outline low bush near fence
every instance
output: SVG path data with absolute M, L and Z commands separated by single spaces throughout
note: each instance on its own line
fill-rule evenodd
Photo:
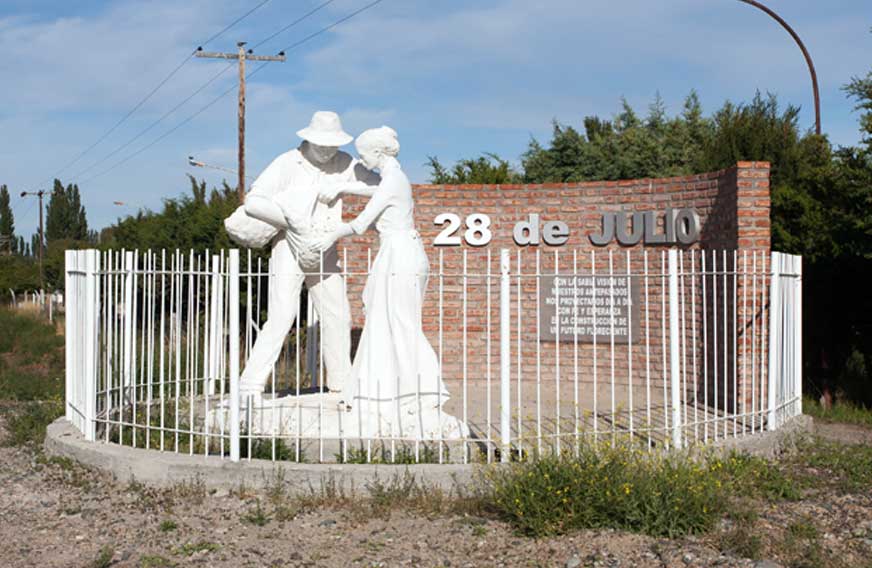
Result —
M 626 445 L 584 446 L 574 456 L 550 457 L 515 464 L 506 469 L 492 469 L 487 476 L 493 502 L 502 516 L 525 534 L 536 536 L 552 535 L 583 528 L 611 528 L 669 537 L 706 532 L 729 511 L 731 496 L 759 497 L 768 500 L 799 499 L 799 491 L 795 483 L 767 461 L 742 454 L 723 456 L 693 456 L 686 454 L 654 454 Z

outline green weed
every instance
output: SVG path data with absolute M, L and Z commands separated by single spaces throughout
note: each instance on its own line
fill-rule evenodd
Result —
M 186 543 L 174 549 L 175 554 L 182 556 L 191 556 L 196 553 L 205 551 L 208 552 L 213 552 L 221 548 L 218 544 L 206 541 L 200 541 L 195 543 Z
M 270 517 L 261 506 L 260 500 L 257 500 L 255 508 L 251 509 L 242 516 L 242 520 L 248 523 L 260 527 L 262 527 L 269 523 Z
M 803 412 L 821 421 L 865 425 L 872 425 L 872 408 L 868 408 L 848 402 L 838 401 L 832 404 L 830 408 L 825 408 L 816 400 L 810 397 L 803 397 Z
M 684 456 L 651 456 L 627 445 L 604 445 L 599 447 L 585 446 L 574 457 L 546 457 L 533 461 L 514 464 L 507 469 L 493 468 L 488 475 L 493 501 L 501 515 L 523 533 L 535 536 L 559 534 L 582 528 L 613 528 L 659 536 L 673 536 L 700 533 L 710 529 L 727 508 L 727 489 L 721 473 L 723 466 L 717 459 L 703 464 Z
M 844 492 L 864 492 L 872 489 L 872 447 L 865 445 L 849 445 L 818 440 L 801 447 L 797 455 L 796 459 L 801 466 L 817 469 L 823 469 L 829 472 L 829 476 L 814 475 L 816 481 L 834 485 Z
M 59 399 L 63 390 L 64 362 L 63 337 L 57 335 L 53 325 L 30 315 L 20 313 L 7 308 L 0 308 L 0 399 L 7 399 L 23 401 Z
M 112 559 L 114 556 L 114 549 L 110 546 L 104 545 L 100 550 L 97 556 L 90 565 L 93 568 L 108 568 L 112 563 Z
M 165 557 L 157 555 L 142 555 L 139 560 L 139 564 L 140 568 L 172 568 L 177 565 Z
M 801 498 L 800 490 L 795 480 L 787 475 L 779 468 L 765 459 L 747 454 L 733 452 L 724 459 L 712 462 L 724 470 L 720 473 L 724 476 L 724 481 L 731 484 L 736 494 L 754 497 L 761 497 L 773 502 L 782 500 L 795 501 Z
M 719 547 L 722 552 L 727 552 L 737 556 L 754 560 L 758 560 L 762 557 L 763 545 L 761 538 L 753 525 L 740 524 L 721 535 L 719 543 Z
M 6 426 L 7 434 L 2 441 L 3 445 L 11 446 L 30 445 L 40 445 L 44 441 L 47 427 L 52 422 L 63 414 L 63 404 L 59 399 L 50 401 L 33 401 L 21 403 L 9 408 L 6 414 Z

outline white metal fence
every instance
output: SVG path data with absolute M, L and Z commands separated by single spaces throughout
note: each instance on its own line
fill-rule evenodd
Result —
M 801 411 L 801 258 L 778 253 L 698 250 L 500 251 L 444 249 L 434 255 L 422 318 L 426 334 L 438 355 L 443 379 L 451 397 L 443 409 L 469 426 L 469 435 L 459 440 L 407 435 L 359 437 L 328 432 L 321 426 L 331 410 L 318 401 L 315 430 L 259 430 L 252 426 L 252 400 L 239 397 L 239 377 L 266 315 L 269 267 L 236 250 L 202 254 L 160 251 L 66 251 L 66 417 L 91 441 L 239 460 L 252 457 L 301 461 L 492 461 L 552 452 L 572 451 L 586 440 L 626 435 L 651 448 L 680 447 L 774 430 Z M 302 412 L 298 395 L 324 393 L 315 306 L 303 304 L 262 398 L 290 400 L 289 412 Z M 356 299 L 367 276 L 369 260 L 355 273 L 349 251 L 341 253 L 349 295 Z

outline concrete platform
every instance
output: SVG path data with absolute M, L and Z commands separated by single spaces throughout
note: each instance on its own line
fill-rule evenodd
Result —
M 412 475 L 418 483 L 448 491 L 459 488 L 472 488 L 487 466 L 476 464 L 422 464 L 408 465 L 310 464 L 252 459 L 235 463 L 217 456 L 206 457 L 126 447 L 104 442 L 86 442 L 80 432 L 62 417 L 48 426 L 44 447 L 47 454 L 73 459 L 85 465 L 109 472 L 121 481 L 133 479 L 153 486 L 165 486 L 199 479 L 207 488 L 233 489 L 243 484 L 247 487 L 260 488 L 281 481 L 291 493 L 304 494 L 330 484 L 349 493 L 364 491 L 374 480 L 387 481 L 396 476 Z M 737 450 L 767 457 L 774 457 L 792 448 L 797 440 L 812 433 L 813 422 L 810 417 L 804 415 L 788 420 L 779 430 L 719 441 L 699 448 L 714 448 L 726 451 Z

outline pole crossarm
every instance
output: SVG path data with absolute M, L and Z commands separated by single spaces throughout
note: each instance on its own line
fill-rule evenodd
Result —
M 238 53 L 232 53 L 210 52 L 198 51 L 194 55 L 201 58 L 216 58 L 232 60 L 236 60 L 240 57 Z M 261 55 L 245 54 L 244 59 L 248 61 L 277 61 L 282 62 L 286 61 L 286 56 L 282 54 L 274 56 L 265 56 Z

